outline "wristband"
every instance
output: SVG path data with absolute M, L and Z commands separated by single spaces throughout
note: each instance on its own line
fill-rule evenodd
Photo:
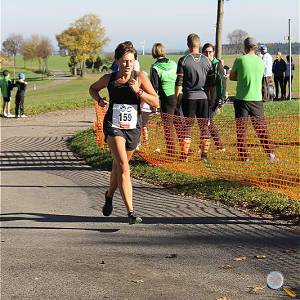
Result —
M 141 88 L 140 88 L 136 94 L 138 97 L 141 97 L 144 92 Z

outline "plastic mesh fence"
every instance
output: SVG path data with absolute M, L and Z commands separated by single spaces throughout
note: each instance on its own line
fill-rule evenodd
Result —
M 144 131 L 142 131 L 141 144 L 138 151 L 145 161 L 151 164 L 186 173 L 196 176 L 202 176 L 254 184 L 260 187 L 283 193 L 294 199 L 299 199 L 299 162 L 300 158 L 299 153 L 300 144 L 299 139 L 299 114 L 279 115 L 257 119 L 243 118 L 237 119 L 219 116 L 212 120 L 204 119 L 193 119 L 165 114 L 152 114 L 149 119 L 147 126 L 147 135 L 143 135 Z M 106 109 L 99 107 L 97 103 L 95 104 L 97 119 L 94 123 L 97 143 L 102 150 L 105 146 L 102 125 Z

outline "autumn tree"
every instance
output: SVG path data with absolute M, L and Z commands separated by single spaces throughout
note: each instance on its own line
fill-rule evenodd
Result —
M 107 43 L 108 39 L 105 35 L 105 28 L 101 24 L 101 20 L 98 16 L 91 14 L 82 17 L 74 22 L 69 28 L 65 30 L 60 34 L 56 36 L 60 49 L 66 49 L 71 57 L 70 61 L 77 62 L 80 64 L 81 74 L 82 77 L 84 74 L 84 65 L 86 60 L 91 59 L 94 61 L 98 53 L 102 50 L 103 46 Z M 77 68 L 77 64 L 75 64 L 74 69 L 75 73 Z
M 40 37 L 37 47 L 36 52 L 37 57 L 43 61 L 44 66 L 44 70 L 47 74 L 48 72 L 48 57 L 53 54 L 53 47 L 50 41 L 47 37 Z
M 246 31 L 239 29 L 237 29 L 227 35 L 230 45 L 232 45 L 236 54 L 243 52 L 243 41 L 247 38 L 248 34 Z
M 9 56 L 13 56 L 14 74 L 14 78 L 15 76 L 16 60 L 16 56 L 20 51 L 23 42 L 23 38 L 22 35 L 18 34 L 11 34 L 2 44 L 3 52 L 5 53 Z

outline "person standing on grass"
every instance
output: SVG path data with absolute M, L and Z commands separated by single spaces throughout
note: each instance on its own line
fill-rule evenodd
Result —
M 15 83 L 14 81 L 12 87 L 17 87 L 17 91 L 15 97 L 15 117 L 18 118 L 27 118 L 27 117 L 24 113 L 24 104 L 25 92 L 27 87 L 27 83 L 25 80 L 25 74 L 23 73 L 19 73 L 18 75 L 18 79 Z
M 142 223 L 142 219 L 135 214 L 133 206 L 133 197 L 132 186 L 130 176 L 129 161 L 139 143 L 141 130 L 141 113 L 140 106 L 142 102 L 146 102 L 151 106 L 158 107 L 159 103 L 159 99 L 146 75 L 142 72 L 135 72 L 134 68 L 136 51 L 132 44 L 125 42 L 119 44 L 115 50 L 115 60 L 118 66 L 118 71 L 111 74 L 106 74 L 90 86 L 89 93 L 103 108 L 108 103 L 99 94 L 100 91 L 106 88 L 108 89 L 109 97 L 108 109 L 104 118 L 103 127 L 105 139 L 109 146 L 113 157 L 113 162 L 109 188 L 105 194 L 105 203 L 102 210 L 104 216 L 108 216 L 112 213 L 113 207 L 112 200 L 116 190 L 118 187 L 128 213 L 129 224 Z
M 278 100 L 279 98 L 279 85 L 280 87 L 281 95 L 281 99 L 285 99 L 284 84 L 284 72 L 286 72 L 286 67 L 287 69 L 286 63 L 282 58 L 282 53 L 277 51 L 276 58 L 273 63 L 272 69 L 273 75 L 274 73 L 275 92 L 275 96 L 274 100 Z
M 249 161 L 249 155 L 247 149 L 247 141 L 246 137 L 247 133 L 247 127 L 248 117 L 250 116 L 253 125 L 267 155 L 269 160 L 273 162 L 277 160 L 274 151 L 274 145 L 269 136 L 264 116 L 262 97 L 261 89 L 262 85 L 262 78 L 264 74 L 264 65 L 261 59 L 256 55 L 257 43 L 254 37 L 249 37 L 244 40 L 244 47 L 245 55 L 236 58 L 230 73 L 230 80 L 237 81 L 236 94 L 234 102 L 234 106 L 236 122 L 237 142 L 237 148 L 240 161 Z
M 215 77 L 215 84 L 216 82 L 215 90 L 215 94 L 212 98 L 210 103 L 208 103 L 209 107 L 209 130 L 212 137 L 214 141 L 217 151 L 225 151 L 222 141 L 217 128 L 213 120 L 214 116 L 220 113 L 222 107 L 225 102 L 226 96 L 226 77 L 223 65 L 221 61 L 215 57 L 214 46 L 209 43 L 205 43 L 202 49 L 202 53 L 209 58 L 213 66 Z
M 288 54 L 286 57 L 287 63 L 286 72 L 285 70 L 284 85 L 284 93 L 286 96 L 286 92 L 287 84 L 288 82 L 288 89 L 290 84 L 291 84 L 291 90 L 292 90 L 293 72 L 295 70 L 295 66 L 293 62 L 292 57 L 291 58 L 291 65 L 290 62 L 290 57 Z M 291 83 L 289 82 L 290 70 L 291 72 Z M 290 94 L 288 92 L 288 96 L 284 99 L 288 99 L 290 98 Z
M 155 90 L 159 95 L 161 116 L 163 123 L 164 133 L 165 137 L 167 154 L 174 157 L 175 151 L 175 140 L 173 123 L 173 119 L 172 117 L 175 113 L 177 101 L 175 94 L 175 90 L 176 74 L 177 64 L 172 60 L 167 58 L 165 54 L 165 50 L 162 43 L 155 43 L 152 48 L 152 57 L 157 60 L 152 65 L 150 71 L 150 79 L 153 86 Z
M 177 75 L 175 91 L 177 98 L 177 108 L 181 105 L 184 117 L 186 117 L 185 124 L 185 129 L 183 146 L 181 150 L 181 159 L 186 160 L 188 156 L 191 144 L 193 120 L 196 116 L 198 123 L 201 133 L 200 149 L 201 153 L 200 159 L 206 161 L 210 143 L 210 139 L 208 125 L 208 96 L 210 100 L 214 96 L 215 81 L 215 77 L 212 65 L 209 59 L 199 52 L 200 46 L 200 39 L 198 35 L 192 32 L 187 38 L 187 45 L 189 49 L 189 53 L 179 59 L 177 70 Z
M 10 102 L 11 98 L 12 82 L 10 78 L 10 73 L 8 70 L 4 70 L 3 73 L 3 78 L 0 82 L 1 93 L 3 98 L 3 110 L 2 108 L 3 116 L 6 117 L 13 117 L 12 113 L 11 115 L 10 112 Z
M 273 65 L 272 60 L 272 56 L 268 53 L 266 45 L 261 45 L 260 47 L 260 51 L 262 55 L 262 58 L 264 66 L 264 70 L 262 86 L 262 92 L 264 101 L 274 100 L 273 99 L 274 95 L 271 93 L 269 87 L 272 86 L 273 86 L 272 73 L 272 67 Z

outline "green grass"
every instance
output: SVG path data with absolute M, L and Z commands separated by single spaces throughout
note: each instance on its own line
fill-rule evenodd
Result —
M 92 106 L 93 102 L 89 95 L 88 91 L 90 84 L 97 79 L 94 77 L 83 79 L 75 79 L 63 84 L 58 85 L 47 89 L 41 90 L 34 90 L 26 92 L 25 100 L 25 104 L 26 114 L 30 115 L 42 113 L 59 110 L 77 109 L 89 106 Z M 13 110 L 14 101 L 12 101 L 12 108 Z
M 69 56 L 65 56 L 53 55 L 48 58 L 48 67 L 50 71 L 53 70 L 63 70 L 61 71 L 69 72 L 68 61 L 69 63 Z M 35 59 L 36 60 L 31 60 L 26 62 L 26 68 L 29 69 L 38 69 L 39 67 L 38 61 Z M 23 67 L 24 69 L 24 61 L 22 57 L 21 56 L 17 56 L 16 59 L 16 65 L 19 67 Z
M 223 180 L 218 180 L 193 176 L 182 173 L 169 170 L 159 167 L 149 165 L 142 160 L 137 154 L 131 164 L 131 170 L 132 176 L 138 178 L 173 189 L 176 193 L 182 193 L 186 195 L 191 195 L 222 202 L 223 204 L 250 210 L 257 213 L 266 213 L 278 217 L 286 219 L 292 219 L 299 218 L 300 214 L 300 202 L 288 198 L 287 196 L 273 192 L 263 190 L 254 186 Z M 70 142 L 71 149 L 78 155 L 86 160 L 87 164 L 106 170 L 110 170 L 112 161 L 111 154 L 107 151 L 100 151 L 96 143 L 93 131 L 91 129 L 79 133 L 74 136 Z

